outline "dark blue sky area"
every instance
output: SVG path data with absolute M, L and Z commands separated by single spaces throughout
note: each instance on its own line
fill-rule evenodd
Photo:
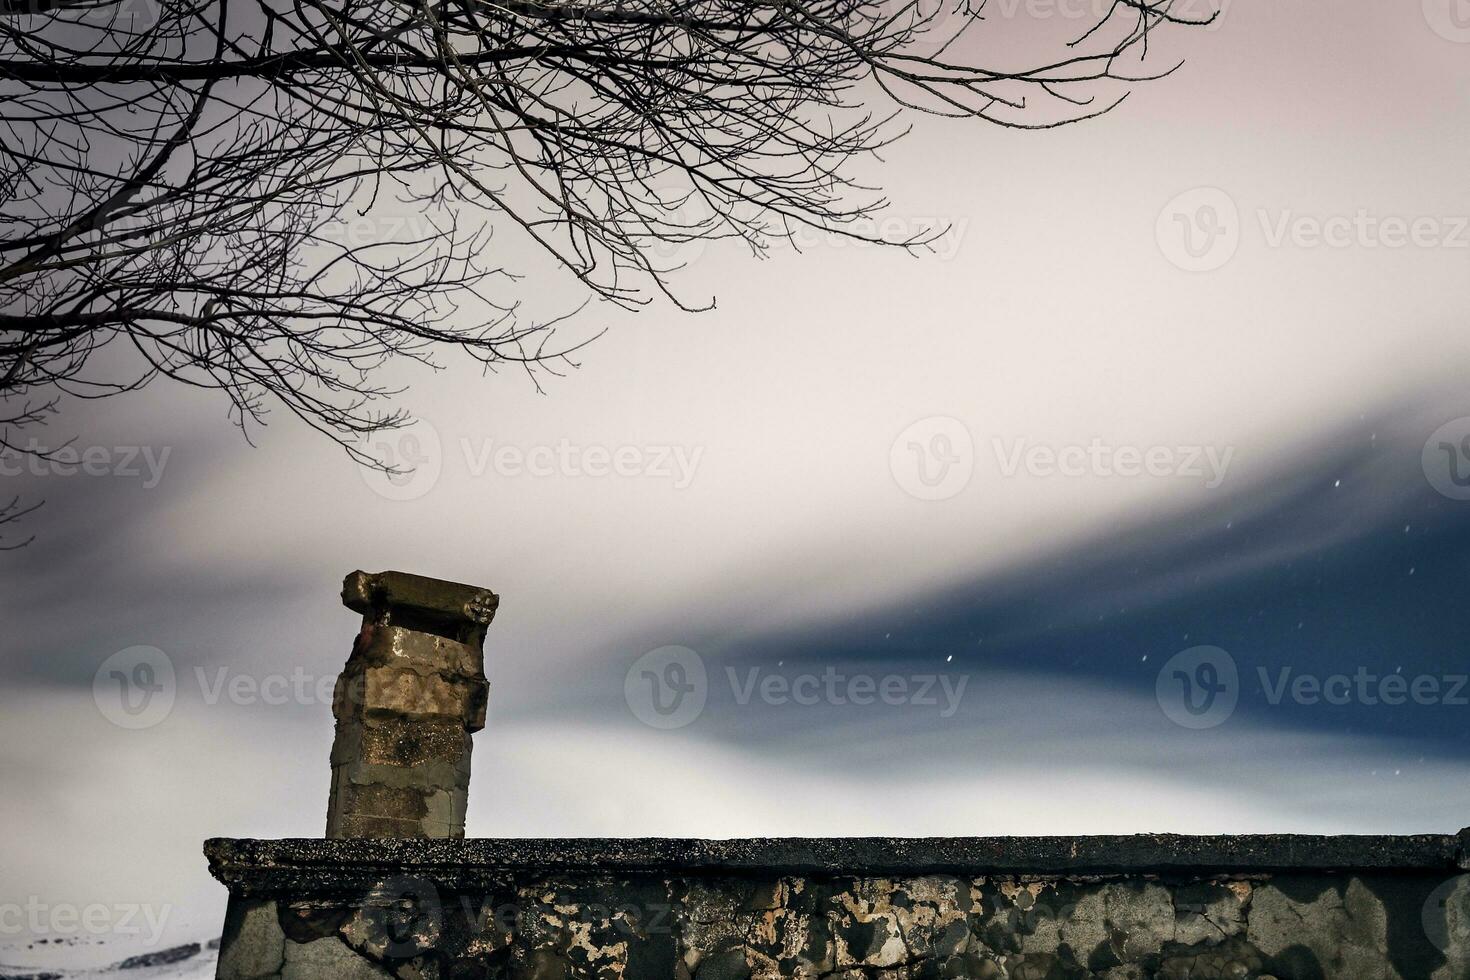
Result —
M 1228 482 L 1202 506 L 1116 527 L 1067 549 L 894 607 L 791 634 L 731 640 L 720 652 L 726 662 L 872 665 L 871 669 L 920 669 L 976 673 L 998 670 L 1107 684 L 1152 698 L 1160 667 L 1177 652 L 1202 643 L 1224 648 L 1239 666 L 1240 700 L 1227 725 L 1257 721 L 1330 733 L 1408 737 L 1426 753 L 1464 756 L 1470 747 L 1470 685 L 1457 689 L 1456 676 L 1470 673 L 1466 639 L 1470 631 L 1470 502 L 1448 499 L 1428 484 L 1420 459 L 1423 441 L 1439 422 L 1399 424 L 1368 418 L 1301 450 L 1260 483 L 1244 488 Z M 1435 676 L 1442 696 L 1458 693 L 1458 704 L 1369 704 L 1354 692 L 1347 704 L 1296 703 L 1289 692 L 1273 706 L 1261 684 L 1260 667 L 1276 686 L 1283 667 L 1325 679 L 1332 674 Z

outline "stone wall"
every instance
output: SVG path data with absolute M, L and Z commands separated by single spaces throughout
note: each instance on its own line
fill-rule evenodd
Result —
M 1462 834 L 1407 837 L 1174 837 L 724 841 L 388 841 L 210 841 L 206 848 L 214 874 L 232 891 L 219 968 L 220 980 L 561 978 L 733 980 L 744 978 L 1008 978 L 1012 980 L 1277 978 L 1281 980 L 1463 980 L 1470 977 L 1470 884 Z

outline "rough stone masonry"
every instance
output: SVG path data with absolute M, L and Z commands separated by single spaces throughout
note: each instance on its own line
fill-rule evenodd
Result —
M 470 773 L 471 735 L 484 727 L 488 685 L 484 674 L 483 647 L 486 630 L 498 607 L 498 596 L 488 590 L 397 572 L 374 574 L 357 571 L 347 576 L 342 593 L 344 605 L 363 616 L 360 631 L 334 693 L 335 739 L 331 754 L 332 778 L 326 830 L 327 838 L 463 837 Z
M 483 638 L 499 600 L 486 590 L 391 572 L 377 575 L 349 575 L 343 599 L 364 621 L 339 687 L 328 834 L 329 840 L 211 840 L 204 846 L 212 872 L 230 892 L 217 976 L 221 980 L 801 980 L 1470 980 L 1470 833 L 1369 837 L 1299 835 L 727 840 L 463 840 L 463 834 L 471 733 L 484 724 Z

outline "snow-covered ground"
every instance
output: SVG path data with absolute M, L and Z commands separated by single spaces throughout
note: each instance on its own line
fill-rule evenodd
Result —
M 145 953 L 133 954 L 101 966 L 88 966 L 78 962 L 95 958 L 95 949 L 81 956 L 76 949 L 30 947 L 18 950 L 6 948 L 0 956 L 0 980 L 74 980 L 112 978 L 119 980 L 211 980 L 214 976 L 218 951 L 206 943 L 198 943 Z

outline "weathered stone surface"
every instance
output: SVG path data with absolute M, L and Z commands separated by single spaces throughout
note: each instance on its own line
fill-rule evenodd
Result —
M 380 625 L 368 622 L 364 624 L 353 650 L 353 658 L 366 664 L 424 669 L 471 679 L 481 678 L 483 672 L 483 653 L 479 642 L 462 642 L 435 634 L 422 632 L 395 625 Z
M 1252 892 L 1252 884 L 1243 880 L 1224 883 L 1204 882 L 1182 886 L 1174 893 L 1173 902 L 1176 915 L 1175 941 L 1185 947 L 1218 942 L 1238 935 L 1244 930 L 1245 910 Z
M 204 844 L 213 874 L 229 887 L 270 887 L 275 877 L 293 887 L 292 869 L 311 868 L 320 888 L 366 886 L 412 867 L 432 869 L 437 879 L 473 886 L 504 871 L 552 874 L 563 871 L 656 874 L 664 872 L 693 880 L 726 874 L 875 877 L 939 874 L 1033 876 L 1064 880 L 1067 875 L 1181 876 L 1233 882 L 1252 875 L 1280 873 L 1374 873 L 1434 875 L 1436 884 L 1458 873 L 1459 845 L 1455 835 L 1373 836 L 1327 836 L 1277 835 L 1205 837 L 1137 835 L 1129 836 L 1056 837 L 688 839 L 648 838 L 495 838 L 463 840 L 342 841 L 302 838 L 280 840 L 214 839 Z
M 228 910 L 220 946 L 221 950 L 216 973 L 218 980 L 259 980 L 277 976 L 284 963 L 285 936 L 279 924 L 277 908 L 275 901 L 232 902 Z
M 417 789 L 426 795 L 437 791 L 464 787 L 465 773 L 458 767 L 446 762 L 433 761 L 414 767 L 382 766 L 359 762 L 336 766 L 335 771 L 344 782 L 356 785 L 378 784 L 389 787 Z
M 1371 976 L 1391 980 L 1410 980 L 1395 968 L 1388 957 L 1387 908 L 1358 878 L 1325 881 L 1299 876 L 1282 876 L 1255 889 L 1246 933 L 1250 943 L 1268 956 L 1273 967 L 1282 970 L 1302 969 L 1297 964 L 1309 964 L 1330 976 Z
M 498 608 L 499 597 L 489 590 L 395 571 L 372 573 L 356 571 L 345 578 L 342 594 L 344 605 L 367 618 L 379 618 L 385 614 L 391 619 L 400 617 L 457 627 L 463 625 L 484 629 L 491 622 Z
M 1240 978 L 1256 978 L 1260 980 L 1270 980 L 1266 959 L 1261 952 L 1238 936 L 1215 945 L 1205 944 L 1183 949 L 1171 949 L 1165 955 L 1155 976 L 1160 980 L 1236 980 Z
M 483 638 L 499 600 L 487 590 L 394 572 L 375 574 L 355 572 L 344 582 L 344 602 L 365 617 L 352 652 L 334 691 L 333 708 L 337 723 L 331 758 L 332 775 L 327 824 L 328 838 L 393 837 L 462 838 L 471 768 L 471 734 L 484 727 L 488 690 L 483 671 Z
M 1470 976 L 1470 874 L 1460 874 L 1437 883 L 1424 902 L 1421 925 L 1435 947 L 1446 953 L 1446 963 L 1433 976 L 1433 980 L 1456 980 Z
M 354 707 L 364 713 L 399 719 L 431 722 L 444 721 L 457 721 L 463 725 L 483 727 L 485 688 L 484 682 L 471 682 L 435 673 L 424 673 L 410 669 L 369 666 L 362 670 L 363 683 L 361 702 Z
M 1188 841 L 1191 855 L 1242 853 L 1264 862 L 1304 851 L 1320 863 L 1289 870 L 1168 870 L 1168 855 L 1121 847 L 1131 860 L 1084 872 L 995 872 L 992 867 L 1014 848 L 1037 858 L 1036 840 L 829 841 L 535 841 L 211 842 L 215 873 L 231 884 L 234 902 L 250 902 L 252 890 L 310 893 L 316 903 L 310 916 L 367 961 L 402 979 L 473 977 L 507 980 L 706 980 L 713 977 L 896 980 L 947 978 L 1006 980 L 1466 980 L 1470 888 L 1462 888 L 1457 850 L 1414 839 L 1260 840 Z M 1078 838 L 1059 849 L 1067 855 L 1095 853 L 1100 841 Z M 854 862 L 850 869 L 811 870 L 839 852 Z M 924 867 L 895 870 L 892 844 Z M 951 870 L 935 874 L 928 862 L 947 853 Z M 286 934 L 316 944 L 318 932 L 291 929 Z M 401 877 L 364 881 L 387 867 Z M 885 865 L 882 874 L 861 866 L 864 859 Z
M 410 722 L 399 719 L 366 719 L 360 723 L 339 723 L 332 753 L 333 766 L 353 764 L 410 769 L 417 769 L 437 763 L 446 763 L 456 771 L 467 775 L 469 771 L 472 742 L 462 723 L 452 721 L 438 722 Z
M 340 938 L 323 938 L 305 944 L 287 943 L 284 966 L 279 980 L 382 980 L 395 976 L 350 949 Z
M 417 788 L 401 788 L 372 783 L 368 784 L 349 784 L 344 791 L 347 805 L 355 814 L 377 816 L 406 820 L 422 820 L 427 814 L 428 809 L 425 794 Z
M 335 836 L 345 839 L 373 839 L 403 837 L 426 837 L 430 835 L 422 820 L 384 816 L 356 814 L 349 814 L 340 818 L 335 827 Z
M 462 792 L 456 790 L 439 790 L 429 794 L 424 798 L 425 810 L 423 821 L 430 837 L 449 837 L 463 834 L 466 798 Z
M 386 881 L 369 891 L 342 927 L 341 936 L 351 948 L 375 961 L 408 961 L 432 952 L 440 943 L 443 935 L 445 914 L 439 893 L 431 883 L 422 878 L 402 877 Z

